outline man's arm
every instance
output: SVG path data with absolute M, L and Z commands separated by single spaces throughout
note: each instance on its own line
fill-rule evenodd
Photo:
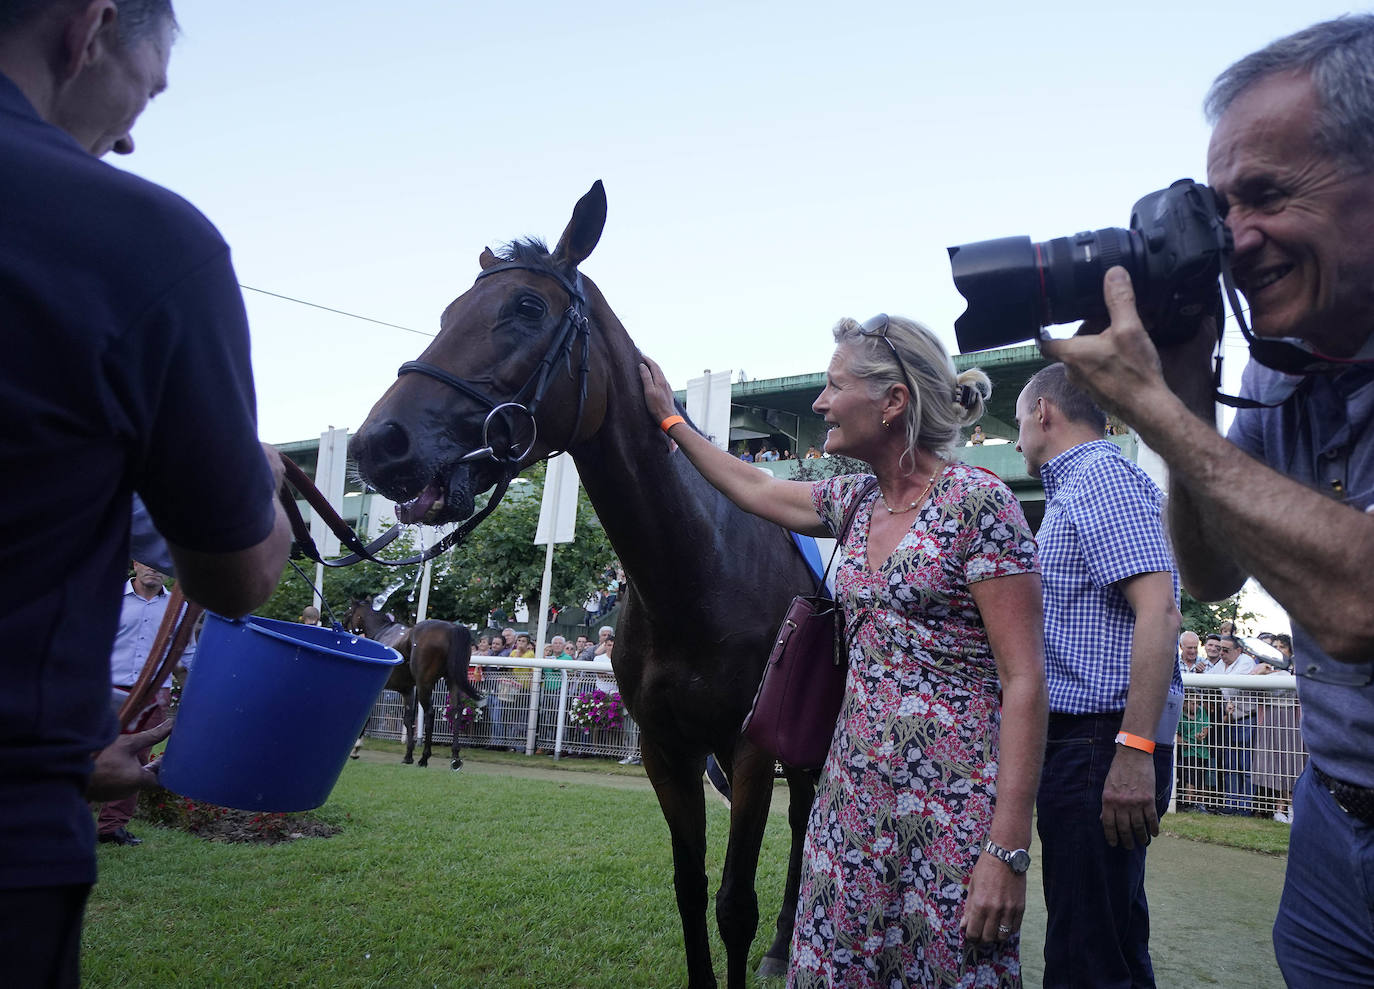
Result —
M 1123 268 L 1113 268 L 1103 285 L 1111 323 L 1102 333 L 1040 344 L 1048 357 L 1066 362 L 1074 381 L 1087 389 L 1104 407 L 1124 419 L 1169 465 L 1174 501 L 1168 514 L 1185 586 L 1202 600 L 1223 597 L 1237 589 L 1245 574 L 1254 575 L 1295 620 L 1312 631 L 1319 646 L 1338 661 L 1364 662 L 1374 650 L 1374 610 L 1367 606 L 1374 593 L 1374 571 L 1367 563 L 1374 555 L 1374 516 L 1341 504 L 1266 467 L 1223 438 L 1172 390 L 1162 374 L 1159 354 L 1140 322 L 1130 281 Z
M 1182 618 L 1174 602 L 1172 574 L 1154 571 L 1128 578 L 1117 585 L 1135 613 L 1130 662 L 1130 681 L 1121 731 L 1153 740 L 1165 703 L 1175 662 L 1174 644 Z M 1155 804 L 1155 777 L 1153 755 L 1134 748 L 1119 745 L 1105 781 L 1102 802 L 1102 821 L 1107 843 L 1133 848 L 1136 841 L 1146 844 L 1160 832 Z
M 283 509 L 274 494 L 273 526 L 267 537 L 253 546 L 234 552 L 212 553 L 194 551 L 168 543 L 175 564 L 177 578 L 187 598 L 226 617 L 241 617 L 266 601 L 278 584 L 291 544 L 291 530 Z M 270 445 L 263 444 L 263 452 L 272 471 L 275 492 L 281 487 L 283 466 L 280 456 Z

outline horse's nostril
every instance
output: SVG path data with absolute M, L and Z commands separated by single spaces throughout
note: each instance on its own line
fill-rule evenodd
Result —
M 375 442 L 378 452 L 383 455 L 386 459 L 393 460 L 401 459 L 409 453 L 410 443 L 406 430 L 398 423 L 393 420 L 383 423 L 378 429 Z

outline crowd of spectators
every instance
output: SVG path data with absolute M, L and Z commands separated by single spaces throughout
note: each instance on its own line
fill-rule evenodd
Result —
M 1282 823 L 1291 823 L 1291 794 L 1306 761 L 1299 730 L 1300 708 L 1295 690 L 1249 690 L 1227 686 L 1216 690 L 1191 689 L 1185 696 L 1176 744 L 1177 798 L 1179 808 L 1202 813 L 1269 816 Z M 1218 631 L 1201 636 L 1185 630 L 1179 638 L 1179 663 L 1182 672 L 1196 674 L 1262 676 L 1291 670 L 1293 653 L 1290 635 L 1263 632 L 1255 638 L 1271 648 L 1266 650 L 1236 634 L 1234 622 L 1224 622 Z

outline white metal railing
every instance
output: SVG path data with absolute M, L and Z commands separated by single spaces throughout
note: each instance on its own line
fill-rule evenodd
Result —
M 1299 728 L 1301 711 L 1292 674 L 1276 673 L 1264 676 L 1184 674 L 1185 702 L 1175 749 L 1174 801 L 1178 809 L 1270 815 L 1288 809 L 1292 786 L 1308 759 Z M 568 699 L 600 689 L 609 694 L 619 692 L 609 662 L 546 661 L 485 658 L 472 663 L 485 671 L 478 688 L 489 698 L 482 720 L 459 731 L 459 745 L 568 756 L 638 758 L 639 728 L 626 712 L 621 728 L 594 728 L 568 723 Z M 401 696 L 387 690 L 377 701 L 365 732 L 370 737 L 404 740 Z M 454 728 L 443 715 L 450 696 L 445 681 L 439 680 L 434 693 L 435 745 L 449 746 Z M 532 702 L 531 681 L 539 684 Z M 504 672 L 485 672 L 494 665 Z
M 458 728 L 459 745 L 562 756 L 597 756 L 631 760 L 639 757 L 639 728 L 625 711 L 619 728 L 573 724 L 569 712 L 569 700 L 601 690 L 607 695 L 619 693 L 609 661 L 541 660 L 488 657 L 474 659 L 471 665 L 481 671 L 482 679 L 474 683 L 488 699 L 478 722 Z M 404 709 L 400 694 L 385 690 L 375 705 L 364 732 L 369 737 L 404 740 Z M 450 746 L 455 728 L 443 714 L 451 699 L 446 681 L 440 678 L 434 689 L 433 706 L 436 718 L 433 735 L 435 745 Z M 417 715 L 417 735 L 423 739 L 423 712 Z
M 1297 679 L 1290 673 L 1279 672 L 1266 675 L 1184 674 L 1185 700 L 1175 750 L 1174 803 L 1177 809 L 1266 816 L 1291 813 L 1290 799 L 1293 785 L 1306 764 L 1307 754 L 1300 732 L 1301 708 L 1296 692 Z

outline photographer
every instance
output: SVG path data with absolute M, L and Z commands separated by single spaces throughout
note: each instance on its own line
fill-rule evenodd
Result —
M 1111 322 L 1102 333 L 1042 343 L 1045 354 L 1068 365 L 1073 376 L 1165 459 L 1171 471 L 1169 521 L 1185 586 L 1198 598 L 1212 600 L 1231 595 L 1253 574 L 1292 616 L 1303 712 L 1302 731 L 1312 761 L 1293 792 L 1294 820 L 1285 888 L 1273 934 L 1279 966 L 1290 985 L 1374 985 L 1374 931 L 1365 892 L 1369 878 L 1350 866 L 1374 862 L 1374 665 L 1374 574 L 1367 563 L 1374 552 L 1374 360 L 1374 26 L 1374 16 L 1359 14 L 1320 24 L 1274 43 L 1230 67 L 1215 81 L 1206 103 L 1214 128 L 1208 155 L 1208 180 L 1227 207 L 1226 222 L 1234 236 L 1233 277 L 1249 303 L 1254 333 L 1268 344 L 1282 338 L 1299 374 L 1285 375 L 1252 361 L 1245 371 L 1242 394 L 1276 406 L 1239 411 L 1226 440 L 1217 434 L 1208 354 L 1216 339 L 1211 326 L 1180 345 L 1156 348 L 1137 314 L 1131 281 L 1121 267 L 1108 272 L 1103 286 Z

